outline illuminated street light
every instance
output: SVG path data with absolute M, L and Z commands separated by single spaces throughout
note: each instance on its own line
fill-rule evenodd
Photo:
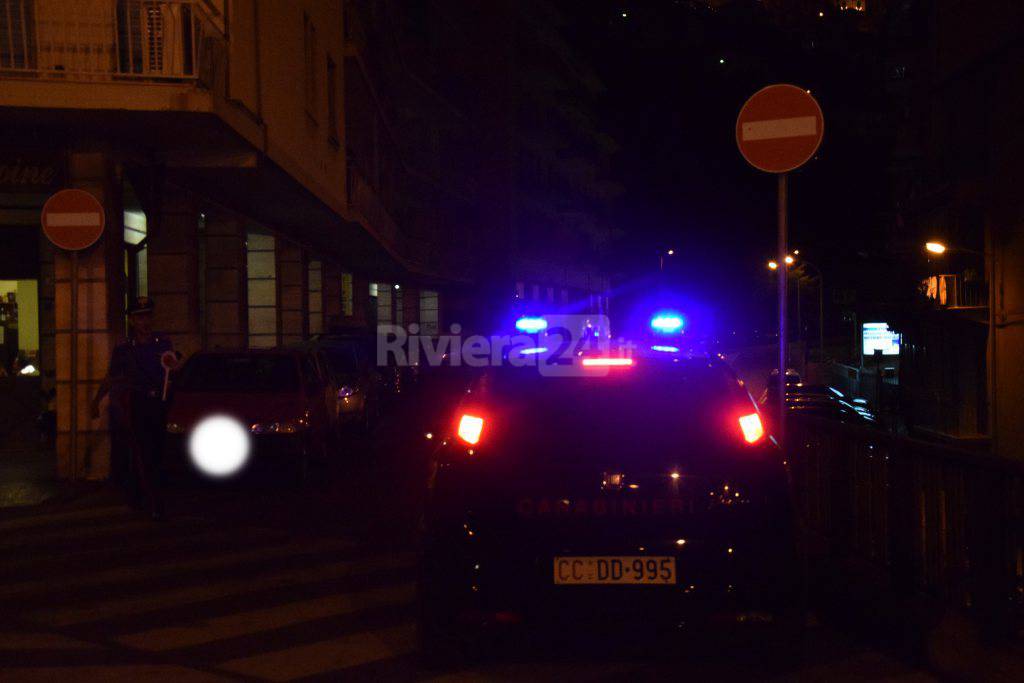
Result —
M 946 245 L 940 242 L 927 242 L 925 245 L 926 250 L 934 254 L 940 255 L 944 254 L 947 250 Z
M 674 255 L 674 251 L 673 249 L 669 249 L 666 254 L 670 256 Z
M 775 260 L 770 260 L 767 264 L 768 269 L 773 270 L 773 271 L 778 269 L 778 264 Z
M 785 262 L 787 266 L 793 264 L 795 259 L 792 255 L 786 255 L 785 258 Z

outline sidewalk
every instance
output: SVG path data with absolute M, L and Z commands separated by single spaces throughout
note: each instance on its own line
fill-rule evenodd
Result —
M 0 509 L 38 504 L 55 497 L 68 488 L 56 479 L 54 453 L 43 450 L 9 449 L 5 443 L 0 449 Z

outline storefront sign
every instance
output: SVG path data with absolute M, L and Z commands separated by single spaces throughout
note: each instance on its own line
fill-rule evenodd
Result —
M 0 192 L 39 192 L 51 190 L 60 185 L 63 174 L 59 155 L 42 156 L 26 155 L 0 157 Z

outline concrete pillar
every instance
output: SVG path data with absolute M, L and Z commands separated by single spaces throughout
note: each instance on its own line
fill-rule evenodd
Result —
M 90 417 L 90 401 L 107 370 L 110 352 L 116 342 L 123 337 L 123 220 L 120 185 L 109 157 L 103 152 L 71 152 L 69 156 L 69 186 L 90 192 L 104 205 L 106 218 L 104 234 L 96 244 L 78 254 L 76 319 L 72 321 L 72 255 L 56 248 L 53 252 L 54 335 L 57 401 L 57 475 L 65 479 L 104 479 L 110 474 L 110 442 L 106 410 L 102 410 L 98 421 Z M 75 374 L 72 378 L 72 356 L 74 352 Z
M 209 213 L 206 218 L 204 236 L 204 265 L 203 318 L 204 348 L 244 349 L 248 346 L 246 275 L 246 232 L 241 222 L 235 218 Z
M 306 284 L 306 268 L 304 251 L 300 247 L 284 239 L 279 239 L 277 249 L 277 273 L 279 312 L 279 343 L 285 345 L 302 341 L 307 336 L 308 322 Z
M 202 340 L 199 318 L 198 269 L 198 242 L 199 212 L 193 200 L 185 191 L 165 183 L 157 200 L 153 216 L 149 216 L 147 237 L 148 291 L 155 304 L 154 330 L 169 335 L 176 350 L 188 356 L 201 348 Z

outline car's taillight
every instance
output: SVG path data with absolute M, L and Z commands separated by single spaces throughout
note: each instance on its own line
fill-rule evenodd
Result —
M 459 438 L 468 444 L 475 445 L 479 442 L 484 424 L 484 418 L 468 414 L 463 414 L 459 421 L 457 432 Z
M 634 365 L 633 358 L 617 357 L 586 357 L 581 360 L 584 367 L 628 367 Z
M 752 413 L 739 417 L 738 421 L 743 434 L 744 439 L 747 443 L 752 444 L 759 442 L 764 436 L 764 428 L 760 416 L 756 413 Z

